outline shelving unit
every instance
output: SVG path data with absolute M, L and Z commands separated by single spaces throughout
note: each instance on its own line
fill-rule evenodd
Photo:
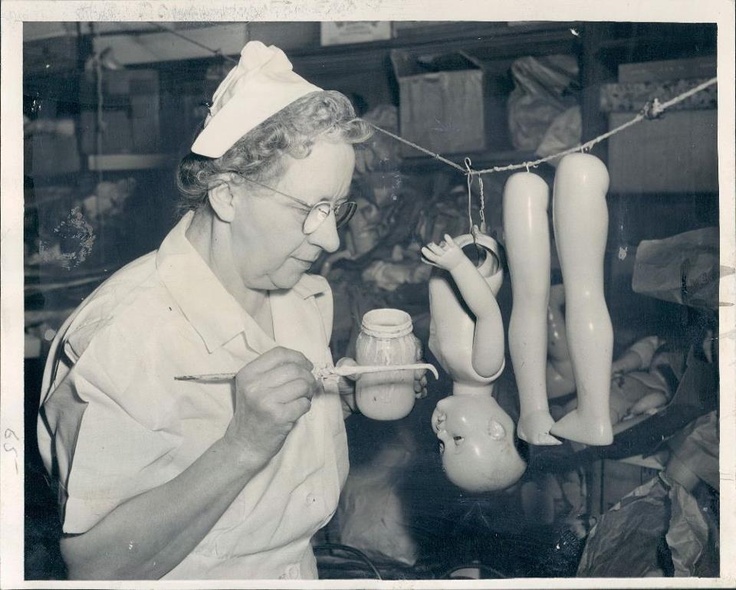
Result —
M 359 70 L 378 71 L 385 73 L 388 64 L 389 52 L 394 49 L 409 49 L 413 51 L 436 53 L 450 53 L 458 51 L 467 51 L 484 60 L 512 59 L 520 55 L 544 55 L 557 52 L 569 52 L 579 46 L 579 40 L 570 30 L 580 28 L 580 23 L 551 22 L 540 24 L 523 24 L 462 22 L 440 25 L 427 23 L 410 29 L 397 28 L 396 37 L 387 41 L 323 47 L 310 47 L 292 50 L 289 54 L 297 70 L 304 76 L 339 76 Z

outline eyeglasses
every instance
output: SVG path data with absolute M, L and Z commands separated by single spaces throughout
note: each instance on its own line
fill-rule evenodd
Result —
M 336 228 L 339 228 L 347 223 L 353 216 L 357 208 L 357 204 L 353 201 L 345 201 L 334 204 L 329 201 L 321 201 L 313 205 L 266 185 L 247 177 L 240 176 L 245 180 L 274 192 L 298 205 L 296 208 L 306 213 L 302 228 L 304 235 L 309 235 L 315 232 L 329 216 L 331 212 L 334 213 Z

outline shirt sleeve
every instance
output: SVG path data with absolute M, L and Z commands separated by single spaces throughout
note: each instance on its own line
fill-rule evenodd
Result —
M 176 427 L 176 413 L 160 375 L 150 371 L 146 360 L 118 329 L 110 327 L 99 333 L 47 399 L 43 409 L 47 426 L 52 436 L 59 479 L 64 533 L 83 533 L 124 501 L 164 483 L 176 475 L 170 460 L 181 439 Z

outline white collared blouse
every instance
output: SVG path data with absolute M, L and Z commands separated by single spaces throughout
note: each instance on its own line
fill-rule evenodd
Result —
M 58 478 L 64 533 L 83 533 L 125 500 L 161 485 L 178 475 L 224 434 L 233 413 L 233 384 L 175 381 L 176 375 L 234 372 L 277 344 L 300 351 L 316 365 L 331 365 L 332 294 L 324 278 L 305 274 L 293 289 L 270 293 L 275 335 L 270 338 L 225 289 L 184 236 L 193 215 L 189 213 L 172 230 L 158 250 L 127 265 L 98 288 L 65 323 L 53 343 L 45 371 L 38 431 L 39 445 L 46 468 Z M 248 484 L 197 548 L 164 578 L 193 579 L 242 579 L 315 578 L 317 573 L 309 538 L 332 517 L 348 470 L 347 446 L 339 394 L 331 384 L 313 399 L 311 410 L 299 419 L 279 453 Z

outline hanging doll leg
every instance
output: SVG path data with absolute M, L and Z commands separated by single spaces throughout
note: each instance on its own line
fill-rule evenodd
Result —
M 503 205 L 503 219 L 507 253 L 513 294 L 513 303 L 509 329 L 509 347 L 520 398 L 520 416 L 517 429 L 519 437 L 533 445 L 552 445 L 561 443 L 549 434 L 554 421 L 549 411 L 546 387 L 547 332 L 547 311 L 550 283 L 550 252 L 547 208 L 548 204 L 548 185 L 539 177 L 530 173 L 516 173 L 509 178 L 504 188 Z
M 551 434 L 590 445 L 608 445 L 613 439 L 609 410 L 609 405 L 613 336 L 613 331 L 603 292 L 603 266 L 608 227 L 608 214 L 606 201 L 609 179 L 605 165 L 594 156 L 580 153 L 566 156 L 560 162 L 555 177 L 553 203 L 553 218 L 555 235 L 563 278 L 566 306 L 565 313 L 567 338 L 577 391 L 577 408 L 562 418 L 551 429 Z

